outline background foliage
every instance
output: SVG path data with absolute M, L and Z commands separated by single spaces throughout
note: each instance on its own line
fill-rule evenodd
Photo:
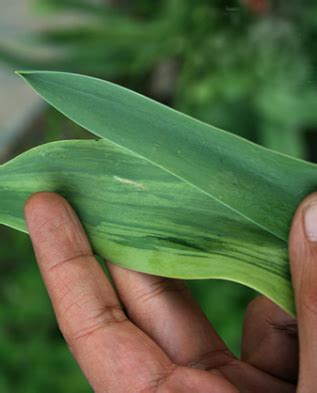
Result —
M 84 14 L 87 19 L 84 24 L 43 31 L 38 35 L 25 38 L 25 50 L 18 53 L 5 47 L 0 48 L 0 59 L 21 68 L 58 69 L 83 73 L 110 79 L 174 107 L 209 123 L 236 133 L 269 147 L 298 157 L 317 160 L 314 144 L 317 140 L 315 131 L 317 122 L 316 102 L 317 72 L 316 40 L 317 34 L 317 6 L 313 1 L 223 0 L 202 0 L 195 2 L 188 0 L 129 1 L 57 0 L 37 0 L 37 11 L 40 18 L 41 13 L 54 13 L 57 19 L 64 12 Z M 0 392 L 36 392 L 44 389 L 48 392 L 66 390 L 70 393 L 90 391 L 80 372 L 69 354 L 57 328 L 44 287 L 38 273 L 29 240 L 24 235 L 0 227 L 0 248 L 1 252 L 0 277 Z M 220 281 L 189 282 L 190 288 L 209 318 L 233 350 L 238 353 L 243 314 L 246 304 L 254 295 L 252 291 L 234 284 Z M 62 139 L 92 137 L 50 108 L 39 122 L 40 133 L 30 133 L 27 139 L 18 143 L 14 154 L 44 142 Z M 38 58 L 34 61 L 33 50 L 42 45 L 56 51 L 55 61 Z

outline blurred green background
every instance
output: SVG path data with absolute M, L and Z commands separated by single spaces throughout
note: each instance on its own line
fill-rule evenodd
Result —
M 314 1 L 224 0 L 159 0 L 155 1 L 137 0 L 28 0 L 27 6 L 33 20 L 41 22 L 40 27 L 0 42 L 0 62 L 7 72 L 17 68 L 45 69 L 78 72 L 112 80 L 211 124 L 235 133 L 275 150 L 301 158 L 316 161 L 317 123 L 317 5 Z M 36 265 L 28 236 L 0 227 L 0 392 L 47 392 L 66 391 L 70 393 L 90 392 L 89 388 L 62 339 Z M 188 282 L 189 287 L 207 315 L 232 350 L 239 354 L 242 323 L 246 305 L 256 294 L 251 290 L 233 283 L 207 280 Z M 20 124 L 21 132 L 1 147 L 2 161 L 38 144 L 60 139 L 91 138 L 89 134 L 52 109 L 44 107 L 33 115 L 28 124 Z M 15 118 L 21 108 L 15 106 L 10 114 Z M 9 0 L 0 0 L 0 6 L 9 7 Z M 66 23 L 60 23 L 61 18 L 65 18 Z M 50 22 L 46 27 L 46 17 Z

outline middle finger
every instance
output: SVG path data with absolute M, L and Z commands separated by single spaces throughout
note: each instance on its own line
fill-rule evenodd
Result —
M 225 364 L 234 357 L 223 342 L 190 294 L 183 281 L 153 276 L 124 269 L 109 263 L 108 266 L 111 274 L 120 296 L 125 306 L 130 319 L 162 347 L 172 360 L 178 364 L 206 369 L 216 368 Z

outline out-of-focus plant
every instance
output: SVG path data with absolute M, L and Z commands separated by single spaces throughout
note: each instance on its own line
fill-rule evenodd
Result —
M 79 11 L 86 13 L 87 21 L 79 26 L 46 30 L 36 37 L 39 43 L 63 49 L 55 62 L 38 61 L 35 65 L 30 52 L 29 62 L 24 55 L 22 60 L 14 53 L 2 50 L 2 58 L 27 66 L 35 66 L 79 72 L 120 80 L 127 86 L 152 96 L 202 120 L 237 133 L 273 149 L 300 157 L 305 156 L 305 141 L 303 133 L 307 127 L 312 128 L 317 124 L 317 112 L 314 108 L 317 101 L 316 57 L 312 49 L 317 33 L 317 22 L 313 10 L 317 5 L 304 5 L 295 0 L 289 2 L 262 0 L 201 1 L 197 2 L 186 0 L 162 0 L 152 3 L 141 1 L 44 0 L 37 0 L 42 8 L 52 12 Z

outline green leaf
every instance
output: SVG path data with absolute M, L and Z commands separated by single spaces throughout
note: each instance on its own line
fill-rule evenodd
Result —
M 317 166 L 263 148 L 238 137 L 205 124 L 119 86 L 93 78 L 72 74 L 53 72 L 23 72 L 23 76 L 41 96 L 67 116 L 88 130 L 105 139 L 99 142 L 75 141 L 50 144 L 30 151 L 3 166 L 0 172 L 0 222 L 25 231 L 22 208 L 28 195 L 39 190 L 57 191 L 66 196 L 78 211 L 97 253 L 129 268 L 163 276 L 185 278 L 221 278 L 240 282 L 265 294 L 289 312 L 294 313 L 292 292 L 287 257 L 287 241 L 290 222 L 297 205 L 306 194 L 314 190 L 317 184 Z
M 0 222 L 20 230 L 26 231 L 23 215 L 23 207 L 26 200 L 32 193 L 45 190 L 57 192 L 65 196 L 78 212 L 97 254 L 128 268 L 165 276 L 183 278 L 221 278 L 241 282 L 268 294 L 287 309 L 292 310 L 286 243 L 254 225 L 190 185 L 138 156 L 105 141 L 83 141 L 56 142 L 40 146 L 25 153 L 0 167 Z

